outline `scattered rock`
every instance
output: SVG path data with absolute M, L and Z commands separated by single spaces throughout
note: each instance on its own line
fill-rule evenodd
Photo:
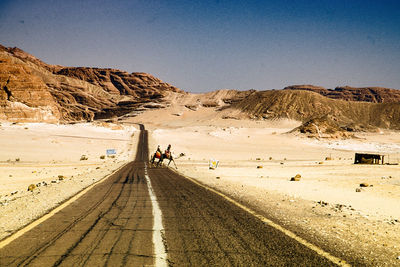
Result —
M 296 174 L 295 176 L 290 179 L 290 181 L 300 181 L 301 177 L 301 175 L 300 174 Z
M 11 192 L 11 195 L 14 195 L 18 193 L 18 190 Z
M 65 177 L 62 175 L 58 175 L 58 179 L 61 181 L 64 180 Z
M 272 160 L 272 157 L 269 157 L 269 160 Z
M 100 169 L 100 167 L 96 167 L 96 169 Z
M 52 180 L 51 183 L 57 183 L 57 180 Z
M 185 105 L 185 107 L 193 111 L 197 111 L 198 107 L 197 105 Z
M 31 192 L 35 191 L 33 190 L 36 189 L 37 186 L 35 184 L 31 184 L 29 185 L 27 190 Z
M 328 161 L 329 160 L 333 160 L 333 158 L 331 157 L 326 157 L 325 160 Z
M 320 164 L 320 165 L 324 163 L 322 161 L 317 163 Z
M 220 179 L 219 175 L 218 177 L 217 175 L 216 179 Z
M 260 158 L 256 158 L 256 161 L 260 161 L 262 159 Z
M 18 162 L 20 161 L 20 158 L 16 158 L 15 161 Z
M 263 168 L 263 166 L 259 165 L 258 164 L 257 169 Z
M 362 192 L 362 189 L 360 188 L 356 188 L 356 192 Z
M 105 159 L 105 155 L 102 155 L 101 154 L 100 159 Z
M 81 161 L 84 160 L 88 160 L 88 157 L 86 155 L 82 155 L 80 159 Z

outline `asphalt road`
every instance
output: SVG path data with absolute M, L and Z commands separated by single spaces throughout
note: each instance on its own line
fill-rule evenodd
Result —
M 336 266 L 331 261 L 272 227 L 224 198 L 202 187 L 166 168 L 147 168 L 148 151 L 147 132 L 142 128 L 136 159 L 127 165 L 69 205 L 44 222 L 38 225 L 0 250 L 0 266 L 138 266 L 159 264 L 160 255 L 168 255 L 160 263 L 175 266 Z M 154 229 L 156 222 L 154 208 L 157 204 L 161 210 L 163 229 Z M 161 234 L 162 244 L 153 241 L 157 232 Z M 155 254 L 160 246 L 166 254 Z M 156 202 L 149 192 L 153 192 L 157 198 Z

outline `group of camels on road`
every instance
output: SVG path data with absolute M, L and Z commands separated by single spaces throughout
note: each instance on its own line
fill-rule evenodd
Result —
M 162 152 L 159 145 L 158 146 L 156 152 L 153 154 L 150 161 L 152 165 L 153 165 L 157 166 L 155 167 L 162 166 L 163 162 L 164 159 L 168 159 L 169 161 L 167 165 L 168 166 L 170 165 L 171 161 L 174 163 L 176 170 L 177 168 L 177 166 L 174 160 L 184 155 L 182 152 L 178 157 L 176 157 L 174 156 L 171 150 L 171 145 L 168 145 L 167 149 L 163 152 L 165 153 Z M 158 160 L 159 161 L 155 162 L 157 158 Z

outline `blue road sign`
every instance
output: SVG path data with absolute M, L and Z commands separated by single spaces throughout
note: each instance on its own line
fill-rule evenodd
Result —
M 107 149 L 106 152 L 107 155 L 115 155 L 116 154 L 116 150 L 114 149 Z

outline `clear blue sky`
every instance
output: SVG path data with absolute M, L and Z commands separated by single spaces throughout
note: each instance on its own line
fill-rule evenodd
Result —
M 332 88 L 343 85 L 358 86 L 380 86 L 400 89 L 400 1 L 382 0 L 378 1 L 362 0 L 292 1 L 282 0 L 260 1 L 226 1 L 222 0 L 206 1 L 131 0 L 127 1 L 83 0 L 79 1 L 35 0 L 0 0 L 0 43 L 6 46 L 17 46 L 48 63 L 69 66 L 111 67 L 131 72 L 147 72 L 186 91 L 202 92 L 225 88 L 245 90 L 252 88 L 260 90 L 279 89 L 291 84 L 312 84 Z

